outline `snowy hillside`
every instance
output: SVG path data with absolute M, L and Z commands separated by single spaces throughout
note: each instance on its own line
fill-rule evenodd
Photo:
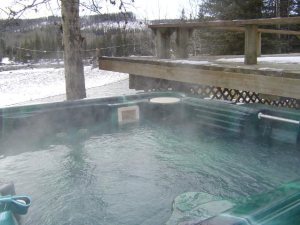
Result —
M 145 21 L 137 20 L 132 13 L 128 13 L 124 15 L 116 13 L 118 14 L 110 14 L 96 15 L 86 16 L 81 18 L 81 26 L 82 30 L 87 30 L 109 28 L 114 28 L 137 29 L 144 29 L 146 26 Z M 9 22 L 9 26 L 6 26 L 6 31 L 17 33 L 15 32 L 25 32 L 32 31 L 43 28 L 43 29 L 55 26 L 55 27 L 59 28 L 61 22 L 61 18 L 56 16 L 49 16 L 51 17 L 46 17 L 35 19 L 25 19 L 21 20 L 19 19 Z M 5 24 L 5 20 L 0 20 L 0 25 Z
M 146 24 L 141 21 L 131 21 L 127 22 L 123 21 L 118 22 L 112 21 L 104 21 L 106 22 L 96 23 L 92 23 L 88 25 L 82 25 L 81 29 L 84 30 L 89 30 L 108 29 L 113 29 L 111 28 L 119 29 L 117 28 L 130 29 L 139 30 L 146 29 Z

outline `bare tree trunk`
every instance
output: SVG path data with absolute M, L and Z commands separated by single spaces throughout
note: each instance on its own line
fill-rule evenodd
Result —
M 80 32 L 79 11 L 79 0 L 61 0 L 62 25 L 63 31 L 64 58 L 64 62 L 66 85 L 66 92 L 67 100 L 81 99 L 86 97 L 85 85 L 82 55 L 81 51 L 83 39 Z

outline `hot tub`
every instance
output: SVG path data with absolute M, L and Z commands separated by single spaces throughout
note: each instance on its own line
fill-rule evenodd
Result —
M 127 225 L 166 224 L 201 224 L 210 220 L 212 224 L 225 224 L 211 220 L 217 217 L 233 217 L 252 224 L 257 221 L 254 215 L 257 211 L 265 209 L 271 204 L 279 205 L 271 201 L 258 204 L 251 210 L 241 212 L 237 210 L 259 201 L 257 196 L 272 196 L 280 192 L 275 199 L 288 199 L 293 195 L 297 196 L 298 190 L 277 192 L 288 184 L 295 184 L 300 175 L 299 128 L 300 111 L 287 110 L 259 105 L 236 105 L 226 102 L 193 98 L 180 93 L 157 92 L 110 98 L 6 108 L 1 109 L 0 179 L 13 180 L 18 193 L 26 193 L 32 197 L 32 205 L 28 215 L 23 219 L 23 224 L 122 224 Z M 203 217 L 203 204 L 213 202 L 212 208 L 217 209 Z M 192 196 L 201 196 L 201 200 L 193 198 L 193 208 L 190 202 Z M 296 214 L 289 211 L 294 217 L 296 221 L 300 221 Z M 265 212 L 269 215 L 277 212 L 273 210 Z M 295 202 L 293 210 L 299 208 Z M 177 211 L 187 205 L 183 211 Z M 203 202 L 204 197 L 209 200 Z M 180 198 L 183 194 L 186 198 Z M 283 208 L 288 206 L 281 204 Z M 238 224 L 234 222 L 226 224 Z

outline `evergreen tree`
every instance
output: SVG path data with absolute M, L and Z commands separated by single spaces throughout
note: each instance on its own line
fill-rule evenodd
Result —
M 198 15 L 200 20 L 208 20 L 217 19 L 222 20 L 243 19 L 266 18 L 282 16 L 280 17 L 294 16 L 299 15 L 300 0 L 203 0 Z M 219 32 L 218 34 L 214 33 L 210 33 L 210 35 L 199 35 L 207 46 L 215 46 L 204 53 L 222 54 L 230 54 L 237 53 L 242 54 L 244 50 L 244 36 L 236 33 L 229 32 L 223 33 Z M 279 35 L 265 34 L 263 37 L 262 48 L 264 53 L 281 53 L 293 50 L 294 46 L 293 42 L 297 42 L 294 37 L 292 37 L 285 35 Z M 296 26 L 274 26 L 268 28 L 289 29 L 292 27 L 297 28 Z
M 33 49 L 36 50 L 38 50 L 33 52 L 33 58 L 36 62 L 37 61 L 40 59 L 40 53 L 38 51 L 41 50 L 41 41 L 39 36 L 36 32 L 35 35 L 35 37 L 33 45 Z
M 294 15 L 300 16 L 300 0 L 294 0 L 293 3 L 293 11 L 292 11 Z
M 200 6 L 198 15 L 200 20 L 223 20 L 244 19 L 248 19 L 261 18 L 262 14 L 263 0 L 204 0 Z M 210 54 L 243 54 L 244 50 L 244 35 L 240 33 L 214 31 L 210 31 L 205 33 L 201 32 L 197 35 L 201 40 L 202 44 L 201 53 Z M 211 46 L 208 48 L 202 47 L 204 46 Z
M 187 16 L 186 18 L 184 7 L 181 12 L 180 20 L 183 21 L 187 20 Z
M 203 2 L 200 6 L 199 8 L 200 10 L 199 15 L 203 17 L 204 16 L 206 16 L 213 19 L 228 20 L 237 19 L 248 19 L 261 18 L 262 14 L 263 0 L 203 0 Z
M 264 8 L 263 9 L 263 13 L 264 17 L 287 17 L 293 15 L 293 10 L 295 3 L 299 0 L 264 0 L 263 3 Z

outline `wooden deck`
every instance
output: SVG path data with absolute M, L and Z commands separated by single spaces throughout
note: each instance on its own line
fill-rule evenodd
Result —
M 258 65 L 244 65 L 244 56 L 203 56 L 195 58 L 190 58 L 182 60 L 176 59 L 160 59 L 153 57 L 126 57 L 122 58 L 110 57 L 101 57 L 99 61 L 99 69 L 132 74 L 138 76 L 163 79 L 166 80 L 195 84 L 208 85 L 218 87 L 233 89 L 248 91 L 263 94 L 300 99 L 300 55 L 294 54 L 287 55 L 277 55 L 258 57 Z M 297 60 L 299 57 L 299 63 Z
M 170 89 L 189 93 L 196 94 L 203 98 L 213 98 L 226 100 L 237 103 L 259 103 L 300 109 L 300 54 L 279 55 L 261 56 L 261 33 L 268 33 L 294 35 L 300 36 L 298 31 L 266 29 L 265 26 L 287 24 L 300 24 L 300 17 L 287 17 L 285 18 L 275 18 L 242 20 L 220 21 L 207 21 L 203 22 L 195 21 L 188 21 L 173 23 L 164 23 L 148 25 L 153 32 L 155 37 L 155 43 L 156 57 L 126 57 L 122 58 L 108 57 L 100 57 L 99 64 L 100 69 L 121 72 L 130 74 L 130 86 L 135 89 L 142 90 L 162 90 Z M 245 47 L 243 56 L 205 56 L 189 58 L 188 45 L 192 32 L 197 29 L 199 30 L 206 29 L 214 29 L 222 31 L 244 32 Z M 171 51 L 171 37 L 173 41 L 175 35 L 175 51 Z

